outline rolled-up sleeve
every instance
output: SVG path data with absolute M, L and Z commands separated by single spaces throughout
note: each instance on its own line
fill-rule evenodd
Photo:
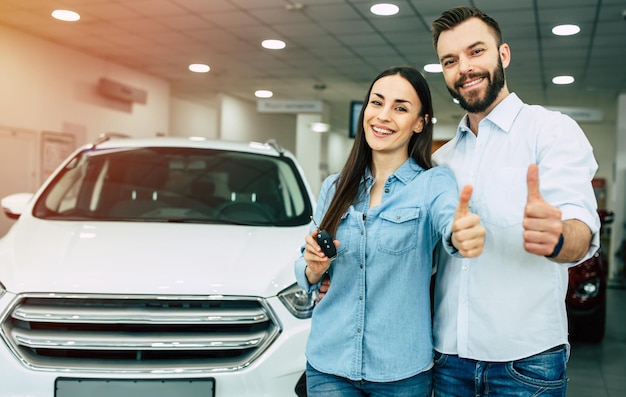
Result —
M 577 264 L 589 258 L 598 250 L 600 243 L 599 231 L 600 227 L 600 221 L 597 212 L 597 203 L 591 182 L 597 170 L 598 166 L 593 154 L 593 149 L 586 136 L 577 123 L 570 117 L 554 114 L 543 128 L 543 133 L 537 137 L 544 140 L 538 159 L 540 173 L 539 178 L 541 192 L 544 199 L 561 210 L 562 220 L 576 219 L 586 224 L 592 233 L 592 240 L 586 256 L 579 261 L 571 264 Z

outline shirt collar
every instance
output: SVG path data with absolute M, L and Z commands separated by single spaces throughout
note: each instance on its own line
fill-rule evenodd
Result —
M 394 177 L 400 181 L 405 184 L 414 179 L 417 175 L 423 171 L 423 168 L 411 157 L 409 157 L 394 173 L 389 176 L 389 180 Z M 369 166 L 367 166 L 365 172 L 363 179 L 367 186 L 371 185 L 373 183 L 374 179 Z
M 515 93 L 511 93 L 506 97 L 484 118 L 494 124 L 504 132 L 508 132 L 511 128 L 518 114 L 521 110 L 523 106 L 523 103 Z M 470 132 L 468 125 L 468 115 L 466 114 L 462 119 L 457 128 L 457 136 Z

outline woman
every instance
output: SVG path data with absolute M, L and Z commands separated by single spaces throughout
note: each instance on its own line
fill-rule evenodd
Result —
M 481 253 L 485 233 L 477 216 L 466 210 L 472 187 L 464 188 L 460 203 L 455 179 L 449 169 L 431 165 L 432 120 L 433 110 L 428 85 L 418 70 L 410 67 L 395 67 L 381 72 L 371 85 L 359 118 L 359 128 L 352 150 L 342 171 L 327 178 L 322 185 L 315 216 L 318 225 L 336 238 L 337 258 L 331 261 L 323 252 L 315 240 L 316 230 L 306 237 L 302 256 L 294 263 L 298 284 L 309 291 L 316 290 L 325 274 L 329 274 L 332 284 L 314 311 L 307 349 L 307 396 L 431 396 L 431 369 L 433 361 L 429 288 L 432 269 L 432 255 L 435 245 L 441 241 L 449 253 L 471 257 Z

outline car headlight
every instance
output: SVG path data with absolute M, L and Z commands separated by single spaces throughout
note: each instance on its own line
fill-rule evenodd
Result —
M 600 277 L 595 277 L 582 283 L 575 291 L 575 296 L 583 300 L 591 298 L 597 296 L 600 290 Z
M 294 284 L 289 287 L 278 294 L 279 299 L 292 314 L 296 317 L 302 319 L 310 318 L 317 298 L 317 291 L 310 293 L 307 292 L 296 284 Z

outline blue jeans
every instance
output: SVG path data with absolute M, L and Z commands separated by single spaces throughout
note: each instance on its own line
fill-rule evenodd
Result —
M 563 345 L 530 357 L 510 362 L 486 362 L 460 358 L 455 355 L 447 355 L 435 351 L 435 365 L 433 369 L 434 389 L 434 397 L 476 397 L 489 396 L 526 397 L 531 396 L 554 397 L 565 397 L 567 384 L 566 373 L 566 363 L 569 355 L 567 346 Z
M 375 397 L 431 397 L 432 393 L 432 369 L 406 379 L 393 382 L 373 382 L 364 380 L 354 381 L 346 378 L 323 373 L 316 370 L 307 363 L 306 370 L 307 397 L 360 397 L 364 396 Z

